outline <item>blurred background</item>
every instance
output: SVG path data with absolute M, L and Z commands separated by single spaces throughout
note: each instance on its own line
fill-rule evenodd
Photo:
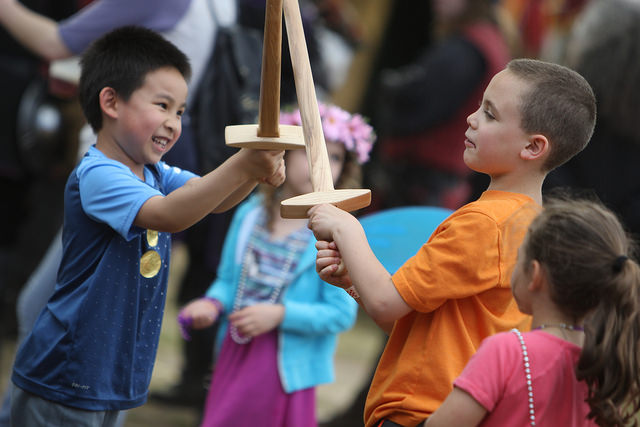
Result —
M 636 162 L 640 159 L 640 136 L 634 121 L 640 110 L 640 2 L 626 0 L 300 0 L 318 98 L 368 117 L 379 138 L 364 172 L 365 187 L 372 190 L 373 204 L 357 214 L 364 215 L 400 206 L 424 205 L 455 209 L 478 196 L 489 181 L 460 164 L 467 116 L 477 108 L 487 81 L 513 57 L 531 57 L 567 65 L 582 73 L 594 88 L 598 102 L 598 121 L 592 142 L 584 152 L 550 175 L 545 188 L 566 187 L 595 194 L 617 212 L 634 235 L 640 228 L 640 178 Z M 76 100 L 77 63 L 63 62 L 27 48 L 0 25 L 0 175 L 1 212 L 0 235 L 0 391 L 6 390 L 19 330 L 16 307 L 21 291 L 44 257 L 62 224 L 64 184 L 81 151 L 83 119 Z M 148 404 L 129 411 L 125 426 L 198 426 L 212 360 L 207 352 L 216 330 L 206 331 L 187 346 L 181 339 L 175 319 L 180 306 L 203 293 L 213 279 L 222 237 L 230 216 L 197 225 L 195 233 L 175 236 L 166 311 Z M 318 388 L 319 418 L 325 426 L 361 426 L 363 397 L 386 338 L 361 312 L 355 327 L 340 336 L 336 360 L 336 382 Z M 197 114 L 210 113 L 202 100 L 194 112 L 196 170 L 207 171 L 229 156 L 220 133 L 206 143 L 198 139 Z M 60 22 L 101 0 L 22 0 L 27 8 Z M 264 18 L 264 0 L 237 0 L 237 26 L 261 34 Z M 295 103 L 295 91 L 285 39 L 282 63 L 282 104 Z M 225 124 L 254 123 L 256 93 L 243 93 L 254 100 L 243 104 L 244 117 L 229 118 Z M 203 84 L 190 88 L 202 99 L 215 99 L 215 91 Z

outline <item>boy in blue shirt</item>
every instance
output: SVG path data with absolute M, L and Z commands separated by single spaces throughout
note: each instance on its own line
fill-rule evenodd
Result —
M 176 143 L 181 131 L 181 117 L 185 110 L 190 64 L 182 52 L 155 32 L 138 27 L 122 27 L 97 40 L 83 55 L 79 95 L 84 114 L 97 135 L 96 143 L 70 175 L 65 190 L 65 212 L 63 234 L 63 254 L 55 291 L 17 355 L 13 373 L 12 424 L 23 426 L 114 426 L 118 411 L 138 406 L 145 402 L 156 353 L 166 293 L 170 250 L 170 233 L 184 230 L 210 213 L 221 212 L 232 207 L 247 196 L 260 180 L 278 186 L 284 181 L 283 152 L 242 149 L 215 170 L 202 177 L 165 164 L 160 158 Z

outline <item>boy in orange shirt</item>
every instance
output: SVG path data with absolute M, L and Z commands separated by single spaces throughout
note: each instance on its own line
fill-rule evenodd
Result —
M 464 157 L 465 162 L 471 169 L 491 176 L 490 185 L 477 201 L 468 204 L 457 210 L 437 228 L 427 243 L 391 277 L 370 249 L 363 230 L 355 217 L 331 205 L 320 205 L 311 209 L 309 226 L 318 239 L 317 270 L 323 280 L 346 289 L 390 336 L 369 390 L 364 415 L 366 426 L 416 426 L 433 413 L 451 391 L 453 382 L 485 337 L 515 327 L 528 329 L 529 319 L 519 311 L 510 291 L 510 275 L 528 225 L 542 205 L 542 184 L 547 173 L 567 161 L 586 146 L 593 131 L 596 114 L 595 98 L 589 85 L 580 75 L 565 67 L 531 59 L 518 59 L 510 62 L 504 70 L 495 75 L 486 89 L 479 109 L 468 117 Z M 338 271 L 341 259 L 347 269 Z

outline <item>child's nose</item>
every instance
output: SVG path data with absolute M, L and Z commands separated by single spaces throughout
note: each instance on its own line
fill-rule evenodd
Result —
M 181 125 L 181 120 L 179 117 L 171 116 L 165 122 L 165 126 L 169 129 L 173 131 L 179 130 Z
M 477 115 L 477 111 L 476 111 L 472 113 L 467 117 L 467 123 L 470 127 L 475 128 L 477 124 L 477 118 L 476 120 Z

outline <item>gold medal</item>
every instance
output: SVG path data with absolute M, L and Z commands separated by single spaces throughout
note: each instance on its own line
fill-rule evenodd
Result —
M 149 246 L 154 247 L 158 244 L 158 231 L 154 230 L 148 229 L 146 233 L 147 243 L 148 241 Z
M 151 278 L 157 275 L 160 270 L 162 262 L 161 258 L 158 252 L 150 250 L 143 254 L 140 260 L 140 273 L 143 277 L 147 278 Z

